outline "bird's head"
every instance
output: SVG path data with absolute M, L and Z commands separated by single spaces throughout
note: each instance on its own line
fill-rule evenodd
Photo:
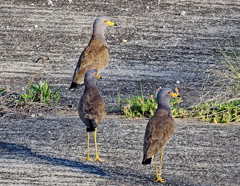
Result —
M 90 83 L 94 83 L 95 84 L 97 80 L 97 79 L 101 79 L 101 76 L 98 75 L 98 71 L 95 69 L 91 69 L 87 71 L 85 75 L 84 82 L 85 86 L 86 85 Z
M 175 97 L 181 97 L 178 95 L 178 91 L 177 89 L 175 94 L 171 88 L 163 88 L 159 90 L 157 97 L 159 103 L 169 103 L 170 99 L 174 98 Z
M 113 22 L 112 23 L 108 17 L 100 17 L 96 19 L 93 25 L 93 29 L 96 30 L 103 30 L 103 31 L 109 26 L 116 26 L 118 25 Z

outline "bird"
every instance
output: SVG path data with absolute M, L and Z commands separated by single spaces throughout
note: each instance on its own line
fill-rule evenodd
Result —
M 143 165 L 147 165 L 151 163 L 152 159 L 153 156 L 154 158 L 154 164 L 156 172 L 156 178 L 155 182 L 160 182 L 164 183 L 166 182 L 162 177 L 162 162 L 164 150 L 165 145 L 167 144 L 173 135 L 174 131 L 174 120 L 172 115 L 172 111 L 170 105 L 170 99 L 174 98 L 175 97 L 179 97 L 177 89 L 175 94 L 171 88 L 163 88 L 158 92 L 157 97 L 158 107 L 151 119 L 148 122 L 145 132 L 143 150 L 143 158 L 142 163 Z M 158 170 L 157 161 L 157 154 L 161 149 L 160 160 L 160 166 Z
M 80 56 L 74 72 L 71 85 L 69 89 L 69 91 L 73 91 L 80 87 L 84 84 L 84 76 L 86 72 L 90 69 L 94 69 L 98 70 L 99 74 L 108 64 L 109 56 L 109 51 L 104 36 L 104 32 L 108 26 L 116 26 L 118 25 L 113 22 L 109 21 L 109 18 L 105 17 L 99 17 L 94 21 L 93 26 L 93 33 L 88 45 L 83 51 Z
M 96 154 L 95 159 L 97 161 L 104 161 L 99 158 L 97 143 L 97 129 L 98 125 L 102 122 L 105 116 L 105 111 L 104 102 L 100 94 L 96 85 L 97 79 L 98 79 L 102 78 L 98 75 L 98 71 L 95 69 L 91 69 L 86 72 L 84 79 L 85 88 L 84 92 L 79 101 L 78 108 L 78 112 L 79 116 L 82 121 L 86 126 L 87 141 L 86 154 L 86 158 L 83 160 L 89 161 L 93 161 L 90 157 L 89 152 L 90 132 L 94 132 L 94 141 Z

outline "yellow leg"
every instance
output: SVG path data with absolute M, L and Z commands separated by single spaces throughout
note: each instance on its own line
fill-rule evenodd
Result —
M 161 151 L 160 158 L 160 169 L 158 174 L 158 170 L 156 160 L 156 154 L 154 157 L 155 164 L 156 170 L 156 178 L 155 182 L 167 183 L 165 182 L 167 181 L 163 181 L 165 180 L 161 177 L 162 171 L 162 162 L 164 150 L 164 146 Z
M 86 135 L 87 133 L 87 142 L 86 146 L 87 144 L 86 151 L 86 159 L 85 157 L 84 161 L 94 161 L 90 158 L 89 153 L 89 147 L 90 139 L 90 135 L 87 131 Z
M 95 147 L 96 155 L 94 160 L 97 161 L 103 161 L 105 160 L 101 160 L 99 157 L 98 153 L 97 140 L 97 127 L 94 132 L 94 141 Z
M 160 177 L 159 176 L 158 168 L 157 163 L 157 156 L 155 154 L 154 159 L 154 164 L 156 171 L 156 178 Z

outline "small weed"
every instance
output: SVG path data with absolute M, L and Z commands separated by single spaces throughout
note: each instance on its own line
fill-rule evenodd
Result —
M 20 96 L 19 100 L 16 100 L 20 103 L 35 102 L 37 102 L 44 103 L 52 105 L 56 104 L 60 98 L 60 96 L 59 92 L 61 88 L 60 86 L 55 92 L 51 92 L 50 90 L 50 86 L 45 80 L 44 82 L 40 81 L 37 86 L 33 85 L 31 81 L 29 84 L 29 87 L 24 94 L 20 94 Z
M 118 93 L 118 103 L 121 111 L 122 105 L 122 101 L 120 93 Z

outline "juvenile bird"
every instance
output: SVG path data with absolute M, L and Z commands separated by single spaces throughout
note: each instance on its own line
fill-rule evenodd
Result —
M 158 107 L 152 118 L 149 121 L 146 128 L 144 139 L 143 154 L 143 158 L 142 163 L 143 165 L 147 165 L 151 163 L 152 157 L 154 157 L 154 164 L 156 171 L 156 178 L 155 182 L 160 182 L 165 183 L 164 179 L 161 177 L 162 171 L 162 163 L 164 148 L 164 146 L 168 143 L 172 136 L 174 132 L 174 121 L 172 115 L 172 111 L 169 102 L 171 98 L 175 97 L 179 97 L 178 94 L 174 93 L 172 89 L 168 88 L 164 88 L 159 91 L 157 95 Z M 157 161 L 157 154 L 160 150 L 161 148 L 160 161 L 160 167 L 158 170 Z
M 104 161 L 99 158 L 98 152 L 97 141 L 97 128 L 104 118 L 105 115 L 104 102 L 100 94 L 96 85 L 97 78 L 102 78 L 98 75 L 98 71 L 95 69 L 89 69 L 85 75 L 84 81 L 85 87 L 84 93 L 80 99 L 78 107 L 78 113 L 80 118 L 86 126 L 87 141 L 86 154 L 86 159 L 83 160 L 85 160 L 94 161 L 90 158 L 89 153 L 90 132 L 94 132 L 94 139 L 95 149 L 96 153 L 95 160 L 102 161 Z
M 109 21 L 110 20 L 106 17 L 99 17 L 94 21 L 93 28 L 93 33 L 90 41 L 88 45 L 81 54 L 75 69 L 71 85 L 69 89 L 71 91 L 75 90 L 80 87 L 84 84 L 84 76 L 86 72 L 90 69 L 94 69 L 98 70 L 99 73 L 107 66 L 109 58 L 109 53 L 107 45 L 104 36 L 104 32 L 108 26 L 118 26 L 114 23 Z

